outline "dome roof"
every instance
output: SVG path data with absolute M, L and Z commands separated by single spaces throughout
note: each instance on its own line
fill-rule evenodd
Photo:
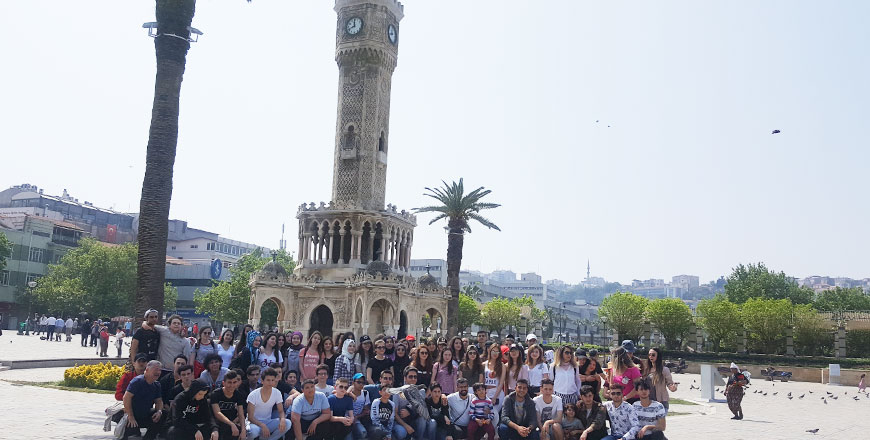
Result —
M 439 280 L 427 272 L 427 274 L 425 274 L 418 279 L 419 285 L 425 288 L 441 287 Z
M 271 260 L 264 265 L 261 271 L 267 275 L 274 277 L 278 277 L 280 276 L 287 277 L 288 274 L 285 268 L 273 258 L 273 260 Z
M 391 268 L 389 264 L 380 260 L 370 262 L 367 266 L 366 271 L 369 275 L 375 276 L 380 273 L 382 277 L 387 277 L 391 272 Z

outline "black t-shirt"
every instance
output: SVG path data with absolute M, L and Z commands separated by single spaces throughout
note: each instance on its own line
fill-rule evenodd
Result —
M 161 393 L 162 399 L 167 406 L 169 402 L 175 398 L 175 395 L 170 395 L 171 391 L 172 391 L 174 386 L 180 383 L 174 379 L 174 375 L 170 373 L 166 375 L 160 379 Z
M 198 400 L 190 398 L 185 402 L 182 401 L 176 402 L 176 413 L 173 418 L 176 420 L 182 420 L 195 425 L 199 425 L 209 423 L 210 419 L 210 409 L 208 400 L 204 399 Z
M 147 330 L 143 328 L 139 328 L 134 333 L 132 338 L 138 341 L 138 353 L 145 353 L 149 360 L 156 360 L 158 356 L 158 350 L 160 339 L 159 335 L 156 330 Z
M 390 419 L 392 415 L 393 409 L 391 402 L 384 402 L 378 399 L 377 403 L 379 406 L 379 418 L 378 422 L 384 427 L 386 428 L 389 424 Z
M 285 398 L 291 393 L 292 389 L 292 387 L 287 383 L 283 381 L 281 381 L 277 383 L 276 387 L 282 394 L 283 398 Z
M 176 385 L 170 390 L 168 400 L 171 401 L 175 400 L 180 393 L 184 391 L 184 388 L 181 382 L 180 382 Z
M 430 418 L 436 421 L 437 425 L 442 426 L 442 427 L 446 426 L 445 416 L 448 416 L 447 411 L 447 405 L 443 403 L 443 399 L 440 399 L 435 403 L 430 396 L 424 400 L 428 407 L 430 414 Z
M 218 405 L 221 413 L 231 421 L 235 420 L 238 415 L 237 406 L 240 405 L 245 408 L 246 404 L 246 397 L 241 394 L 238 389 L 234 391 L 233 395 L 230 397 L 226 397 L 223 388 L 218 388 L 213 391 L 209 397 L 209 403 L 212 405 Z
M 376 383 L 380 383 L 379 382 L 380 375 L 382 371 L 387 370 L 392 366 L 393 362 L 389 358 L 385 358 L 382 360 L 372 357 L 368 362 L 367 367 L 372 369 L 371 379 Z

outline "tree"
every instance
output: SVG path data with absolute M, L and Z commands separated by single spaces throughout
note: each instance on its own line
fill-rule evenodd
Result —
M 728 343 L 734 339 L 736 332 L 740 329 L 742 325 L 738 306 L 728 300 L 724 294 L 719 294 L 711 299 L 700 300 L 696 309 L 700 318 L 699 322 L 706 332 L 713 344 L 714 351 L 720 351 L 723 343 Z
M 482 327 L 487 328 L 490 332 L 494 331 L 500 335 L 502 329 L 509 326 L 514 326 L 519 322 L 520 314 L 520 308 L 510 300 L 503 298 L 495 298 L 485 304 L 478 322 Z
M 247 322 L 249 314 L 251 290 L 248 284 L 253 274 L 262 268 L 271 258 L 264 256 L 261 248 L 256 248 L 252 253 L 242 256 L 230 270 L 230 275 L 229 279 L 217 282 L 212 288 L 204 292 L 197 290 L 194 294 L 194 301 L 198 313 L 210 315 L 217 321 L 233 323 Z M 276 261 L 284 267 L 288 274 L 296 267 L 291 255 L 284 250 L 280 250 L 275 255 Z
M 177 305 L 178 295 L 177 288 L 168 283 L 164 284 L 164 310 L 175 310 Z
M 462 293 L 466 295 L 471 297 L 474 301 L 482 302 L 483 298 L 483 290 L 476 284 L 470 284 L 472 285 L 467 285 L 462 288 Z
M 809 305 L 795 305 L 793 313 L 793 341 L 796 354 L 812 356 L 818 355 L 823 356 L 828 356 L 832 355 L 834 339 L 832 335 L 832 329 L 830 323 L 825 319 L 820 316 L 818 312 Z
M 866 295 L 861 288 L 847 288 L 835 287 L 834 289 L 821 292 L 816 299 L 814 303 L 815 308 L 820 311 L 838 312 L 847 311 L 870 311 L 870 296 Z
M 11 255 L 12 249 L 12 245 L 9 241 L 4 233 L 0 230 L 0 270 L 5 269 L 6 265 L 6 261 Z
M 675 298 L 662 298 L 650 302 L 647 309 L 647 315 L 651 322 L 663 334 L 668 349 L 675 350 L 680 348 L 693 323 L 691 310 L 682 300 Z
M 447 183 L 442 181 L 444 186 L 440 188 L 424 188 L 428 193 L 423 194 L 434 199 L 440 204 L 414 209 L 415 213 L 432 212 L 437 213 L 436 217 L 429 222 L 430 225 L 441 219 L 448 219 L 447 281 L 450 292 L 447 306 L 447 324 L 448 336 L 455 336 L 458 330 L 459 286 L 459 278 L 464 240 L 464 234 L 471 231 L 469 222 L 473 220 L 490 229 L 501 230 L 492 222 L 479 214 L 481 210 L 497 208 L 499 204 L 481 202 L 483 198 L 492 192 L 480 187 L 466 194 L 464 190 L 463 178 L 459 182 Z
M 814 292 L 810 289 L 800 287 L 783 272 L 777 273 L 767 269 L 764 263 L 750 264 L 746 266 L 741 264 L 734 268 L 725 285 L 725 292 L 729 300 L 738 304 L 744 303 L 751 298 L 788 299 L 795 304 L 808 304 L 812 302 Z
M 481 313 L 477 302 L 469 295 L 462 293 L 459 297 L 459 311 L 458 328 L 460 332 L 463 332 L 479 319 Z
M 598 311 L 599 317 L 603 318 L 611 328 L 617 332 L 619 340 L 631 339 L 637 341 L 642 333 L 644 322 L 644 317 L 648 302 L 646 298 L 634 294 L 630 292 L 618 292 L 602 300 Z
M 52 311 L 70 315 L 83 312 L 94 316 L 111 317 L 131 314 L 136 287 L 136 262 L 137 246 L 130 243 L 118 246 L 110 246 L 91 239 L 84 239 L 79 242 L 79 246 L 66 253 L 57 265 L 50 265 L 46 275 L 42 277 L 33 292 L 35 301 Z
M 529 307 L 529 313 L 527 317 L 527 327 L 534 328 L 538 323 L 542 323 L 546 317 L 546 314 L 541 310 L 537 308 L 534 299 L 527 295 L 523 295 L 525 296 L 512 299 L 511 301 L 519 307 L 522 312 L 522 307 Z
M 767 354 L 774 354 L 778 353 L 785 335 L 786 328 L 790 325 L 793 311 L 793 306 L 790 300 L 784 299 L 749 298 L 742 306 L 740 314 L 744 325 L 749 332 L 751 340 L 757 343 L 759 348 Z

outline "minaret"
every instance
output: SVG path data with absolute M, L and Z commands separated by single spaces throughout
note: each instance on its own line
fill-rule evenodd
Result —
M 403 6 L 397 0 L 336 0 L 335 7 L 337 14 L 336 59 L 339 69 L 338 102 L 336 129 L 332 202 L 347 209 L 384 210 L 387 160 L 389 145 L 389 124 L 391 77 L 396 66 L 399 35 L 399 23 L 403 16 Z
M 588 258 L 587 261 L 587 275 L 586 280 L 589 281 L 590 277 L 590 262 Z

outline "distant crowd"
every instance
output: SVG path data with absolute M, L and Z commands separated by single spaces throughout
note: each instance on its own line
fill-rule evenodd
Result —
M 146 431 L 143 439 L 153 439 L 160 435 L 172 439 L 259 439 L 421 440 L 498 439 L 567 440 L 664 439 L 669 392 L 678 389 L 657 348 L 651 349 L 646 359 L 635 358 L 633 341 L 626 341 L 611 351 L 606 366 L 595 351 L 585 352 L 566 345 L 546 351 L 530 333 L 523 344 L 510 335 L 500 341 L 491 340 L 488 332 L 479 332 L 475 342 L 461 337 L 416 340 L 412 335 L 399 340 L 383 334 L 373 337 L 342 332 L 333 339 L 315 331 L 305 341 L 302 332 L 261 333 L 246 325 L 237 339 L 234 331 L 226 328 L 218 337 L 208 325 L 197 329 L 197 337 L 188 339 L 181 316 L 170 316 L 166 326 L 158 325 L 158 313 L 151 309 L 130 343 L 131 367 L 117 384 L 116 398 L 124 404 L 112 418 L 122 424 L 122 439 Z

